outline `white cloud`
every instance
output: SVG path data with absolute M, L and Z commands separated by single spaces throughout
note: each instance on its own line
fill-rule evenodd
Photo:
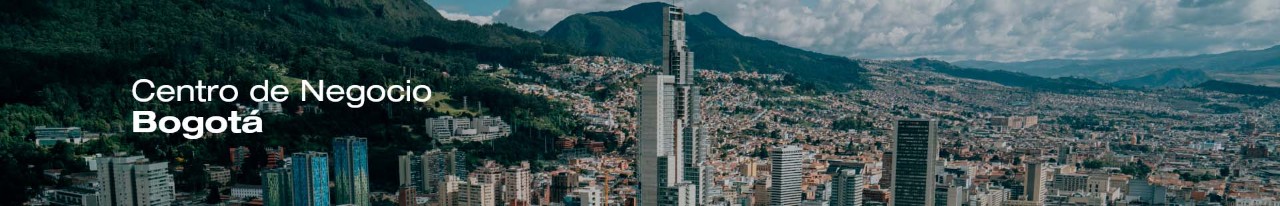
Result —
M 967 60 L 972 59 L 1005 61 L 1056 58 L 1130 58 L 1187 55 L 1269 47 L 1280 43 L 1280 17 L 1280 0 L 1163 0 L 1141 1 L 1113 0 L 1068 0 L 1046 1 L 1004 0 L 804 0 L 747 0 L 728 1 L 718 0 L 680 0 L 692 12 L 706 11 L 718 15 L 726 24 L 744 34 L 774 40 L 784 44 L 830 54 L 869 58 L 901 58 L 930 57 L 951 60 Z M 513 0 L 509 7 L 492 19 L 530 30 L 545 30 L 570 14 L 621 9 L 645 1 L 631 0 Z
M 445 18 L 451 20 L 460 20 L 469 21 L 478 24 L 482 25 L 486 25 L 494 23 L 494 17 L 499 15 L 501 12 L 501 10 L 493 12 L 493 13 L 487 16 L 478 16 L 470 15 L 463 13 L 453 13 L 443 10 L 436 10 Z

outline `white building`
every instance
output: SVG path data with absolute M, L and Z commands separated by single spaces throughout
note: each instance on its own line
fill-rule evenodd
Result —
M 768 190 L 770 199 L 769 205 L 774 206 L 792 206 L 801 204 L 802 192 L 801 182 L 803 182 L 801 161 L 805 154 L 801 148 L 796 146 L 784 146 L 782 147 L 775 147 L 769 154 L 771 165 L 770 175 L 771 186 Z
M 486 141 L 508 136 L 511 134 L 511 127 L 499 117 L 484 116 L 473 118 L 467 118 L 463 117 L 457 118 L 450 116 L 443 116 L 439 117 L 426 119 L 425 127 L 429 136 L 443 142 L 457 142 Z
M 231 196 L 236 199 L 261 198 L 263 193 L 262 186 L 256 185 L 247 185 L 237 184 L 231 188 Z
M 175 187 L 173 176 L 167 172 L 167 162 L 152 162 L 141 156 L 118 156 L 97 158 L 99 167 L 98 176 L 99 181 L 104 188 L 103 191 L 106 195 L 102 202 L 115 203 L 111 205 L 139 206 L 166 206 L 171 204 L 175 197 Z

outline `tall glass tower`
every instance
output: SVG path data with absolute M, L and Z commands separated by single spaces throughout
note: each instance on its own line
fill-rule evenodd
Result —
M 264 206 L 288 206 L 292 205 L 291 191 L 290 170 L 286 168 L 276 168 L 274 169 L 265 170 L 261 172 L 263 190 L 262 201 Z
M 701 133 L 700 108 L 698 89 L 694 81 L 693 62 L 693 55 L 686 43 L 684 12 L 681 7 L 666 7 L 663 11 L 662 55 L 663 59 L 661 71 L 642 80 L 640 102 L 640 130 L 638 134 L 640 153 L 638 160 L 640 183 L 640 205 L 679 205 L 683 203 L 704 203 L 705 187 L 704 176 L 706 143 Z
M 935 197 L 935 162 L 938 156 L 937 127 L 937 120 L 912 119 L 910 120 L 898 120 L 896 127 L 896 138 L 893 144 L 895 153 L 893 157 L 892 194 L 891 205 L 934 205 Z
M 370 206 L 368 171 L 367 140 L 363 137 L 347 137 L 342 137 L 334 138 L 333 142 L 334 182 L 335 183 L 334 198 L 336 204 L 353 204 L 359 206 Z
M 298 206 L 328 206 L 330 197 L 329 192 L 329 185 L 328 154 L 320 152 L 302 152 L 292 154 L 292 169 L 291 180 L 292 178 L 293 205 Z

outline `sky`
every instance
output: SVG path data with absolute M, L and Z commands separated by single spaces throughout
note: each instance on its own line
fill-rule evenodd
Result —
M 902 59 L 924 57 L 953 61 L 961 60 L 1022 61 L 1040 59 L 1115 59 L 1184 56 L 1242 50 L 1264 49 L 1280 44 L 1280 0 L 1063 0 L 1041 1 L 1017 0 L 684 0 L 676 2 L 691 13 L 710 12 L 742 34 L 776 41 L 786 45 L 827 54 L 872 59 Z M 426 0 L 448 18 L 486 24 L 498 22 L 531 31 L 546 30 L 565 17 L 577 13 L 618 10 L 647 1 L 641 0 Z

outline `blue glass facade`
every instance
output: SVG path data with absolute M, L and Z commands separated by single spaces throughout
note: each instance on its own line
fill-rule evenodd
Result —
M 338 204 L 352 204 L 360 206 L 366 206 L 370 205 L 369 193 L 368 172 L 367 139 L 359 137 L 338 137 L 333 140 L 334 169 L 335 187 L 335 202 Z
M 291 176 L 293 184 L 293 205 L 298 206 L 328 206 L 329 202 L 328 155 L 320 152 L 306 152 L 302 153 L 295 153 L 292 157 L 292 172 Z

